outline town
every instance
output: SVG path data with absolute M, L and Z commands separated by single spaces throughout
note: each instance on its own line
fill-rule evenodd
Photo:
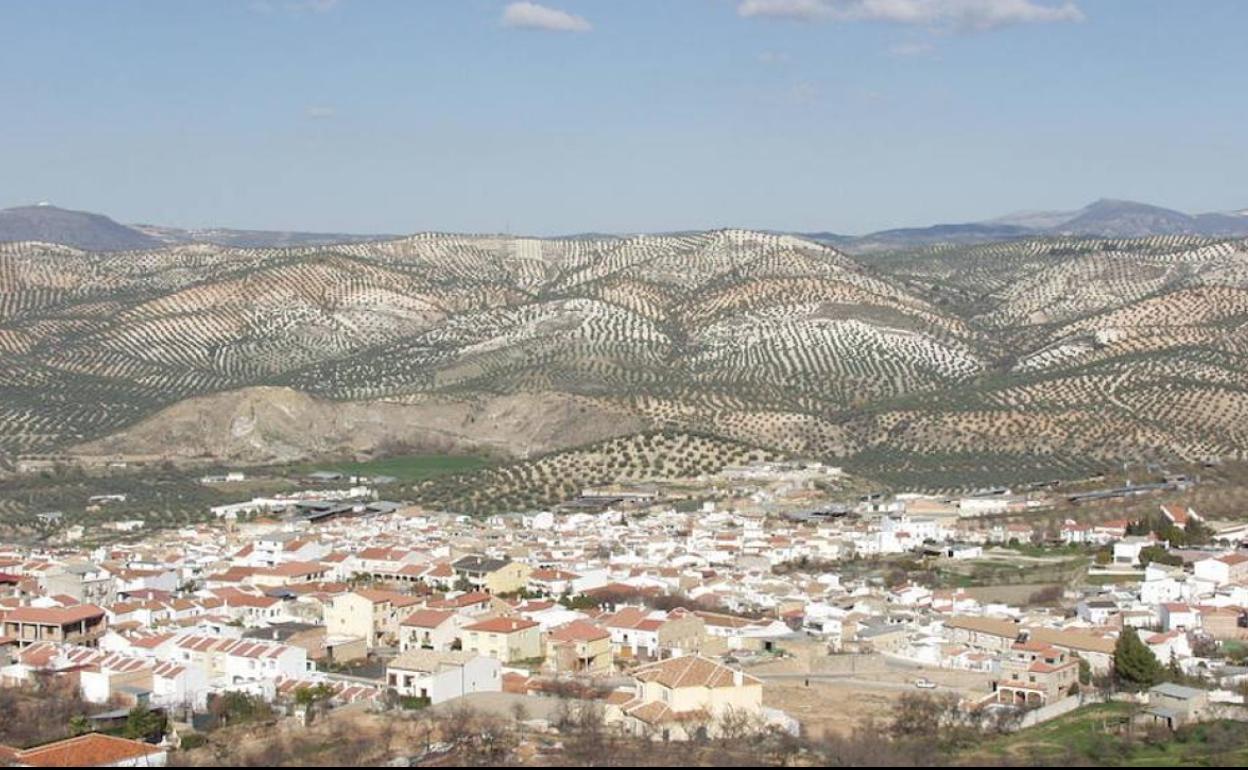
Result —
M 313 471 L 305 491 L 214 506 L 203 524 L 147 531 L 141 518 L 112 525 L 114 540 L 81 547 L 79 532 L 52 545 L 0 546 L 0 693 L 13 716 L 0 729 L 5 759 L 36 767 L 73 757 L 72 764 L 248 762 L 233 731 L 251 724 L 297 724 L 304 731 L 389 715 L 390 724 L 421 723 L 424 739 L 377 758 L 414 764 L 458 759 L 481 745 L 435 715 L 484 715 L 507 723 L 510 738 L 490 761 L 568 761 L 568 742 L 592 712 L 596 729 L 635 743 L 698 746 L 744 734 L 791 741 L 795 758 L 872 720 L 895 720 L 908 703 L 931 702 L 1003 737 L 1090 711 L 1128 731 L 1175 733 L 1197 724 L 1248 720 L 1248 618 L 1248 523 L 1217 520 L 1181 502 L 1186 479 L 1088 494 L 996 488 L 954 498 L 918 493 L 862 494 L 851 504 L 824 499 L 840 469 L 818 463 L 762 462 L 725 468 L 702 482 L 707 500 L 678 499 L 662 484 L 587 489 L 554 510 L 476 517 L 378 498 L 376 479 Z M 1144 515 L 1114 516 L 1115 507 L 1145 494 Z M 201 485 L 225 483 L 224 475 L 200 478 Z

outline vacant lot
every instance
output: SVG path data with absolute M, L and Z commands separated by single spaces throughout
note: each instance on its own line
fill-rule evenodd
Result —
M 784 711 L 800 721 L 807 737 L 817 739 L 826 734 L 846 734 L 869 720 L 886 721 L 897 699 L 906 692 L 916 692 L 913 681 L 921 676 L 938 684 L 938 692 L 951 692 L 963 697 L 978 699 L 989 691 L 988 677 L 980 674 L 928 668 L 895 661 L 879 655 L 826 655 L 824 643 L 813 640 L 794 640 L 785 643 L 784 649 L 794 656 L 750 667 L 749 673 L 764 680 L 764 705 Z

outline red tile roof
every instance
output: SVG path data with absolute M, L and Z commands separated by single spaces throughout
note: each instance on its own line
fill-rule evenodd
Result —
M 465 630 L 489 633 L 512 633 L 536 627 L 538 623 L 532 621 L 516 618 L 496 617 L 467 626 Z
M 165 752 L 160 747 L 142 742 L 96 733 L 92 733 L 17 752 L 16 762 L 21 765 L 36 767 L 94 767 L 116 765 L 122 762 L 132 762 L 148 756 Z

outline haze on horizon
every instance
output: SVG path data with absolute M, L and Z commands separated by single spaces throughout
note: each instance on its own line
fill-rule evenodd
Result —
M 859 233 L 899 226 L 983 219 L 1022 209 L 1073 209 L 1099 197 L 1130 198 L 1194 213 L 1248 207 L 1248 102 L 1240 97 L 1248 3 L 1216 0 L 1195 5 L 1152 0 L 719 0 L 600 2 L 250 0 L 222 3 L 146 0 L 88 3 L 12 0 L 0 6 L 0 26 L 11 32 L 1 52 L 0 207 L 48 200 L 62 207 L 104 212 L 122 222 L 368 233 L 428 230 L 549 234 L 683 230 L 724 226 Z

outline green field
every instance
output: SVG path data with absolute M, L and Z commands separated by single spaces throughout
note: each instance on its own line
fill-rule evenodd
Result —
M 1173 733 L 1151 733 L 1142 727 L 1130 728 L 1129 723 L 1134 706 L 1124 703 L 1108 703 L 1084 707 L 1047 723 L 986 742 L 961 756 L 962 763 L 1073 765 L 1089 764 L 1132 767 L 1177 766 L 1242 766 L 1248 763 L 1248 730 L 1244 724 L 1230 721 L 1216 721 L 1183 728 Z
M 1026 584 L 1068 584 L 1082 576 L 1089 560 L 1085 555 L 1066 558 L 1060 557 L 1047 560 L 1031 559 L 1016 562 L 990 558 L 962 561 L 945 561 L 938 564 L 935 572 L 938 587 L 964 588 L 988 586 L 1004 586 Z
M 402 483 L 415 483 L 447 474 L 475 471 L 491 464 L 490 460 L 477 456 L 431 455 L 420 454 L 394 456 L 359 462 L 348 461 L 334 462 L 305 463 L 292 467 L 295 473 L 304 474 L 319 470 L 339 472 L 348 475 L 379 476 L 392 476 Z

